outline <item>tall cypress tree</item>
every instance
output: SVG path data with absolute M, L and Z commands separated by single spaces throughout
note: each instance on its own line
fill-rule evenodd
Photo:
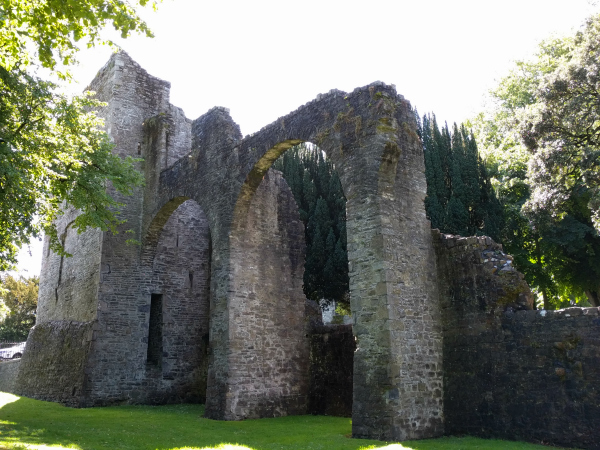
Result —
M 317 194 L 315 185 L 313 180 L 310 174 L 309 170 L 304 170 L 303 175 L 302 185 L 301 202 L 300 215 L 302 220 L 306 223 L 310 217 L 313 213 L 316 205 Z
M 451 160 L 451 142 L 447 127 L 440 131 L 434 114 L 430 122 L 432 141 L 432 160 L 434 175 L 433 184 L 434 182 L 434 191 L 442 208 L 446 208 L 451 192 L 451 178 L 450 174 Z
M 501 203 L 498 199 L 492 186 L 489 174 L 483 161 L 478 158 L 479 180 L 479 187 L 480 197 L 478 210 L 482 211 L 482 226 L 483 234 L 487 235 L 498 241 L 500 240 L 501 232 L 504 226 L 504 215 Z
M 463 180 L 463 170 L 465 162 L 464 145 L 461 134 L 458 131 L 457 125 L 454 124 L 452 135 L 448 135 L 451 141 L 450 176 L 451 193 L 446 210 L 446 218 L 445 227 L 447 231 L 453 234 L 469 235 L 469 213 L 467 207 L 467 188 Z
M 346 245 L 346 202 L 338 175 L 334 169 L 333 165 L 316 146 L 302 144 L 289 150 L 276 161 L 273 167 L 282 171 L 293 193 L 299 208 L 300 216 L 305 226 L 306 254 L 304 280 L 304 292 L 307 297 L 316 300 L 333 300 L 347 305 L 349 301 L 348 263 Z
M 462 179 L 465 191 L 465 205 L 469 213 L 469 221 L 468 230 L 469 234 L 474 235 L 481 231 L 484 225 L 484 219 L 488 205 L 481 203 L 481 180 L 483 175 L 480 171 L 479 164 L 480 160 L 476 143 L 472 134 L 469 134 L 464 124 L 461 124 L 460 131 L 464 145 L 464 157 L 462 171 Z
M 326 261 L 326 255 L 325 244 L 319 224 L 316 224 L 311 234 L 310 245 L 307 245 L 307 251 L 305 263 L 304 282 L 304 292 L 308 299 L 318 300 L 322 297 L 324 289 L 324 281 L 323 272 Z
M 451 134 L 446 123 L 440 131 L 435 115 L 426 115 L 417 121 L 419 134 L 423 144 L 427 190 L 425 205 L 427 215 L 431 221 L 432 227 L 437 228 L 446 233 L 469 235 L 486 234 L 497 240 L 502 226 L 502 213 L 500 204 L 496 197 L 484 164 L 479 155 L 474 137 L 462 123 L 460 127 L 454 124 Z
M 434 130 L 437 125 L 435 121 L 435 115 L 431 120 L 430 116 L 424 115 L 422 123 L 419 119 L 421 137 L 423 142 L 425 165 L 425 170 L 427 182 L 427 195 L 425 201 L 426 210 L 434 228 L 444 229 L 445 215 L 445 209 L 442 203 L 446 194 L 445 181 L 445 175 L 442 166 L 439 151 L 441 139 L 441 135 L 439 131 L 434 135 Z
M 437 124 L 434 128 L 434 137 L 437 133 L 438 136 L 436 140 L 438 147 L 438 152 L 440 160 L 441 168 L 443 175 L 443 186 L 442 190 L 438 195 L 440 198 L 440 202 L 442 206 L 447 208 L 448 203 L 450 199 L 452 191 L 452 141 L 450 131 L 446 122 L 440 132 L 436 130 Z

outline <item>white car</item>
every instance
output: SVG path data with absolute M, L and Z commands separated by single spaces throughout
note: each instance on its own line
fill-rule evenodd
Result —
M 0 349 L 0 359 L 12 359 L 21 357 L 25 349 L 26 342 L 22 342 L 11 347 Z

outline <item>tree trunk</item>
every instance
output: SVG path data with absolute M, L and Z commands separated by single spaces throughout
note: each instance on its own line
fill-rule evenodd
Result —
M 554 309 L 554 306 L 550 304 L 547 293 L 545 288 L 542 289 L 543 305 L 544 305 L 543 309 L 546 310 L 550 310 Z
M 586 290 L 585 293 L 587 297 L 590 304 L 595 307 L 600 307 L 600 299 L 598 293 L 598 291 L 594 291 Z
M 548 297 L 547 290 L 545 283 L 542 278 L 541 289 L 543 301 L 543 310 L 550 310 L 555 308 L 551 305 Z M 542 263 L 541 251 L 540 246 L 540 237 L 538 237 L 535 242 L 536 254 L 536 258 L 538 266 L 540 271 L 544 270 Z

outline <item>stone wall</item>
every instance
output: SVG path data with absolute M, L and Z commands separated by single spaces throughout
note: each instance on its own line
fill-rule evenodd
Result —
M 178 401 L 205 402 L 208 342 L 210 259 L 210 233 L 206 217 L 201 209 L 194 201 L 188 200 L 179 206 L 165 224 L 158 243 L 153 265 L 151 294 L 160 295 L 162 303 L 161 330 L 161 352 L 159 364 L 154 366 L 146 359 L 144 368 L 147 377 L 156 383 L 156 397 L 151 399 L 141 394 L 138 401 L 146 403 L 150 401 L 160 403 Z M 142 339 L 144 344 L 149 344 L 148 339 Z
M 15 382 L 19 372 L 20 364 L 20 359 L 5 361 L 0 362 L 0 392 L 8 392 L 10 393 L 15 391 Z
M 192 123 L 192 153 L 160 174 L 157 187 L 158 195 L 146 210 L 156 215 L 178 197 L 194 198 L 205 210 L 211 227 L 212 247 L 210 358 L 206 411 L 211 418 L 235 418 L 236 397 L 229 394 L 236 389 L 231 355 L 237 354 L 229 309 L 237 294 L 232 270 L 235 266 L 234 242 L 230 239 L 240 220 L 245 221 L 253 196 L 270 166 L 287 148 L 304 141 L 316 143 L 335 164 L 346 197 L 351 299 L 355 332 L 360 346 L 354 354 L 353 434 L 358 437 L 399 439 L 436 436 L 443 432 L 442 404 L 441 341 L 433 249 L 429 226 L 422 207 L 425 190 L 423 159 L 414 116 L 409 103 L 396 93 L 393 87 L 377 82 L 349 93 L 334 90 L 310 102 L 252 135 L 242 138 L 238 127 L 224 108 L 214 108 Z M 408 323 L 402 314 L 408 310 L 413 315 Z M 433 369 L 423 373 L 422 363 Z
M 310 334 L 310 384 L 308 412 L 312 414 L 350 417 L 352 413 L 353 379 L 353 358 L 356 347 L 351 325 L 322 325 L 312 326 Z
M 499 245 L 484 237 L 462 238 L 431 233 L 423 203 L 426 191 L 422 150 L 411 105 L 391 86 L 376 82 L 347 93 L 333 89 L 245 138 L 225 107 L 216 107 L 192 122 L 169 102 L 169 83 L 153 77 L 123 53 L 118 53 L 100 70 L 90 87 L 108 105 L 100 110 L 118 155 L 144 158 L 138 164 L 147 182 L 130 197 L 114 196 L 125 204 L 120 217 L 127 220 L 116 235 L 93 231 L 78 236 L 70 227 L 76 212 L 69 211 L 57 222 L 67 250 L 75 255 L 70 260 L 45 251 L 40 286 L 38 323 L 31 333 L 15 385 L 17 393 L 75 406 L 203 400 L 206 385 L 206 415 L 217 420 L 304 413 L 309 403 L 309 338 L 303 316 L 305 304 L 302 292 L 303 232 L 294 200 L 280 174 L 268 172 L 273 162 L 291 147 L 302 142 L 315 142 L 335 166 L 346 198 L 350 292 L 354 340 L 337 333 L 346 355 L 354 341 L 352 380 L 352 432 L 355 437 L 390 440 L 429 438 L 445 433 L 464 433 L 536 440 L 599 448 L 593 430 L 598 428 L 598 310 L 590 309 L 545 314 L 534 311 L 531 292 Z M 329 362 L 340 356 L 323 346 L 327 332 L 312 340 Z M 345 410 L 349 406 L 342 387 L 336 400 L 324 400 Z M 126 244 L 133 237 L 140 245 Z M 345 356 L 334 364 L 349 362 Z
M 46 237 L 44 242 L 42 266 L 40 274 L 39 298 L 36 321 L 40 323 L 52 321 L 71 321 L 88 322 L 96 319 L 97 297 L 100 278 L 100 262 L 102 238 L 102 231 L 95 229 L 89 230 L 81 234 L 72 228 L 72 223 L 76 216 L 76 211 L 69 210 L 64 216 L 60 217 L 56 224 L 60 238 L 66 251 L 71 257 L 60 256 L 51 251 L 49 247 L 49 238 Z
M 140 234 L 145 218 L 152 221 L 154 217 L 144 213 L 144 203 L 154 196 L 158 174 L 191 151 L 191 122 L 180 109 L 169 104 L 169 83 L 151 76 L 125 54 L 114 54 L 88 88 L 108 104 L 99 111 L 119 155 L 145 158 L 138 166 L 146 175 L 146 187 L 137 188 L 131 197 L 120 196 L 109 186 L 110 194 L 127 205 L 121 212 L 120 218 L 128 220 L 115 235 L 92 230 L 80 235 L 69 226 L 77 213 L 69 210 L 57 223 L 67 252 L 74 254 L 71 258 L 60 257 L 45 248 L 40 285 L 37 323 L 42 326 L 30 339 L 35 339 L 39 332 L 62 336 L 64 342 L 77 342 L 78 334 L 68 337 L 76 320 L 93 331 L 85 352 L 74 352 L 68 358 L 55 354 L 51 362 L 57 369 L 45 372 L 48 386 L 24 381 L 30 394 L 71 405 L 86 406 L 120 403 L 149 403 L 177 401 L 201 401 L 205 396 L 208 337 L 208 291 L 210 268 L 210 239 L 207 220 L 198 206 L 182 205 L 185 199 L 179 201 L 160 218 L 155 238 L 147 246 L 129 245 L 125 241 L 132 238 L 145 242 Z M 147 367 L 149 310 L 152 294 L 162 294 L 164 302 L 164 342 L 160 372 Z M 29 358 L 23 361 L 21 373 L 34 373 L 60 346 L 47 348 L 28 345 Z M 62 371 L 74 370 L 79 379 L 68 393 L 60 388 L 62 381 L 57 381 L 57 391 L 50 388 L 53 379 L 66 380 Z M 154 139 L 145 122 L 155 116 L 162 117 L 164 131 Z M 148 246 L 152 248 L 149 262 L 141 258 Z M 177 248 L 177 238 L 186 249 Z M 76 354 L 84 358 L 75 362 Z
M 463 238 L 441 235 L 434 230 L 442 290 L 442 311 L 444 331 L 444 410 L 447 434 L 464 434 L 521 440 L 592 449 L 600 448 L 598 429 L 600 424 L 600 320 L 598 308 L 573 308 L 557 311 L 533 311 L 533 297 L 521 274 L 512 267 L 511 257 L 503 252 L 501 246 L 484 237 Z
M 357 337 L 357 355 L 370 347 L 373 338 L 390 339 L 389 353 L 384 364 L 377 363 L 359 372 L 355 361 L 355 384 L 370 385 L 369 377 L 376 381 L 384 398 L 386 412 L 380 412 L 377 419 L 374 414 L 378 409 L 365 404 L 362 413 L 358 413 L 363 403 L 355 391 L 353 407 L 362 423 L 353 418 L 353 435 L 364 436 L 361 431 L 365 425 L 370 428 L 378 426 L 393 432 L 384 432 L 380 438 L 403 440 L 440 436 L 444 433 L 442 353 L 442 331 L 434 248 L 431 241 L 430 224 L 425 216 L 424 203 L 426 188 L 422 146 L 416 134 L 415 124 L 409 115 L 396 118 L 396 123 L 381 121 L 379 127 L 382 133 L 389 134 L 394 130 L 398 137 L 385 145 L 378 180 L 378 202 L 383 213 L 381 219 L 381 235 L 373 236 L 369 247 L 381 249 L 384 263 L 379 274 L 381 281 L 370 285 L 380 302 L 363 301 L 368 323 L 372 323 L 374 317 L 386 316 L 386 320 L 366 338 L 363 326 L 355 326 L 354 331 Z M 364 239 L 364 231 L 349 227 L 347 232 L 355 234 L 349 241 L 349 255 L 366 244 L 358 240 Z M 357 265 L 351 264 L 350 279 L 356 276 Z M 382 383 L 384 376 L 388 378 L 389 386 Z M 370 251 L 365 251 L 361 257 L 369 255 Z M 377 356 L 377 349 L 373 348 L 372 352 Z M 352 311 L 354 316 L 355 307 L 353 302 Z M 384 337 L 381 328 L 386 329 Z
M 232 248 L 233 295 L 229 305 L 229 321 L 231 354 L 229 363 L 231 388 L 228 394 L 232 405 L 231 418 L 239 419 L 304 414 L 307 410 L 309 375 L 309 350 L 304 318 L 305 298 L 302 288 L 305 255 L 304 227 L 292 194 L 280 172 L 271 170 L 265 176 L 252 199 L 247 215 L 239 220 L 231 236 Z

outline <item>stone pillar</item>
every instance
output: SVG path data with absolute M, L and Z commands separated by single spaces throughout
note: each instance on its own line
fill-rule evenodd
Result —
M 357 347 L 354 358 L 353 437 L 389 440 L 421 439 L 443 435 L 442 374 L 442 346 L 437 287 L 435 281 L 435 261 L 429 227 L 424 210 L 425 183 L 422 152 L 410 110 L 399 109 L 393 119 L 387 119 L 386 127 L 377 127 L 377 132 L 361 142 L 362 148 L 353 151 L 357 155 L 366 155 L 363 164 L 355 164 L 345 176 L 358 180 L 347 194 L 348 244 L 350 275 L 351 303 Z

